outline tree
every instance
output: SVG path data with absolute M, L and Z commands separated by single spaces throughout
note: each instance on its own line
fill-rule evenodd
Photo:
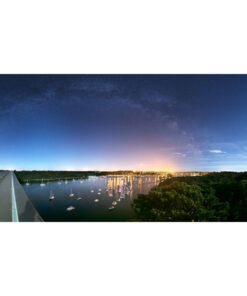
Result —
M 174 180 L 167 180 L 163 182 L 158 186 L 152 189 L 148 195 L 140 194 L 137 199 L 134 200 L 133 207 L 139 220 L 144 221 L 226 221 L 229 215 L 229 203 L 226 201 L 221 202 L 216 196 L 213 188 L 205 184 L 200 184 L 200 182 L 194 182 L 197 184 L 190 184 L 183 182 L 177 178 L 172 179 Z

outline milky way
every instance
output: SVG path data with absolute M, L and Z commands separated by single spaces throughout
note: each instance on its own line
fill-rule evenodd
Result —
M 0 75 L 0 168 L 33 169 L 78 169 L 82 170 L 95 169 L 103 170 L 122 169 L 147 170 L 199 170 L 203 171 L 224 170 L 246 170 L 247 166 L 247 75 L 241 75 L 8 75 Z

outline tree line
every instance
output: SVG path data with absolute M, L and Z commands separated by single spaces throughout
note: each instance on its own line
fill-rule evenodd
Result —
M 225 172 L 219 173 L 211 173 L 207 175 L 196 177 L 174 177 L 164 180 L 157 186 L 152 189 L 147 195 L 141 194 L 134 200 L 132 205 L 139 221 L 228 221 L 247 221 L 247 172 L 241 173 Z
M 63 171 L 41 170 L 36 170 L 28 171 L 24 170 L 22 171 L 15 171 L 15 173 L 20 183 L 24 183 L 28 181 L 27 180 L 31 183 L 39 182 L 43 179 L 45 181 L 53 181 L 67 179 L 67 180 L 83 178 L 87 178 L 90 176 L 98 176 L 119 175 L 155 175 L 159 173 L 153 172 L 135 172 L 128 170 L 122 171 L 124 170 L 112 171 Z

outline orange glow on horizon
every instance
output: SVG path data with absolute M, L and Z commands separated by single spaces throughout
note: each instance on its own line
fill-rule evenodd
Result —
M 174 163 L 174 159 L 168 161 L 164 161 L 164 159 L 158 158 L 152 158 L 144 157 L 142 158 L 146 160 L 145 161 L 133 164 L 123 165 L 116 165 L 116 162 L 111 162 L 107 165 L 97 166 L 99 167 L 81 166 L 79 167 L 75 165 L 68 166 L 63 170 L 70 171 L 109 171 L 107 172 L 116 171 L 136 171 L 142 172 L 140 171 L 147 172 L 162 172 L 173 173 L 179 170 L 178 169 L 177 167 Z

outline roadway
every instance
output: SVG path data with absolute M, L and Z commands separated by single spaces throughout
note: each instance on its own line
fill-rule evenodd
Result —
M 27 196 L 21 185 L 13 172 L 0 172 L 0 222 L 40 222 L 44 220 L 40 216 Z

